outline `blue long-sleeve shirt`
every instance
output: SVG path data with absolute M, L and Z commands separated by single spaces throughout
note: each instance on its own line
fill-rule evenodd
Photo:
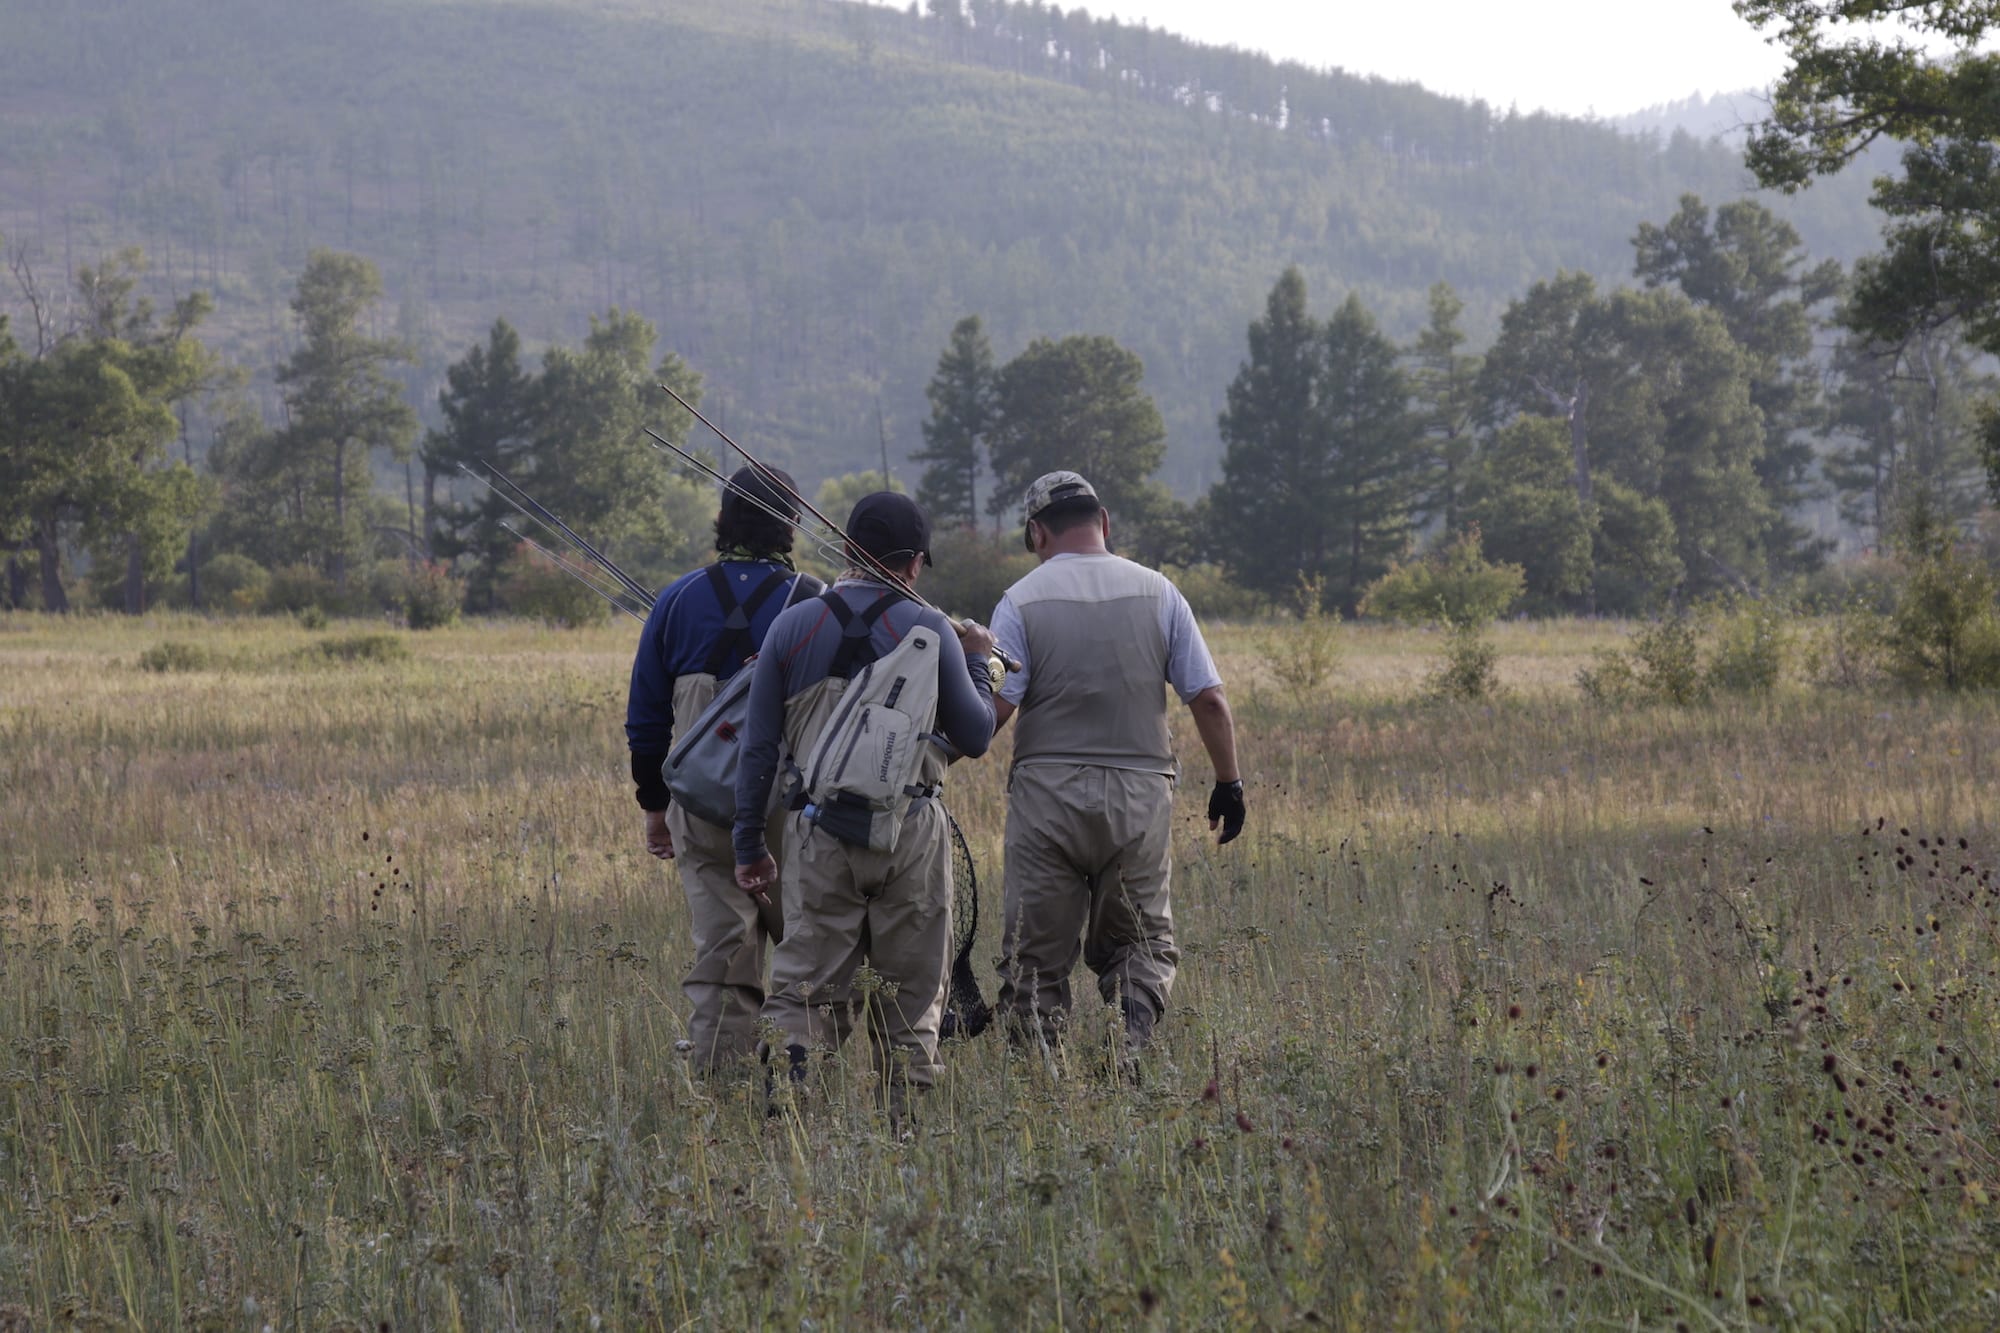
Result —
M 782 750 L 786 701 L 827 678 L 843 636 L 842 627 L 822 599 L 816 598 L 788 609 L 771 627 L 755 665 L 737 779 L 737 816 L 733 836 L 738 864 L 750 865 L 765 856 L 766 813 Z M 974 759 L 986 753 L 994 731 L 994 714 L 984 656 L 947 651 L 939 657 L 940 685 L 934 729 L 961 755 Z M 879 655 L 888 653 L 914 626 L 921 625 L 942 636 L 944 644 L 955 645 L 956 635 L 939 611 L 904 600 L 889 607 L 873 625 L 870 640 Z M 832 589 L 858 615 L 880 598 L 887 588 L 871 580 L 841 579 Z
M 666 810 L 670 798 L 660 770 L 671 747 L 675 723 L 673 696 L 678 677 L 705 671 L 713 651 L 725 633 L 727 615 L 712 586 L 707 565 L 678 578 L 658 596 L 642 632 L 630 679 L 626 728 L 638 803 L 648 811 Z M 789 602 L 815 597 L 824 586 L 810 575 L 797 575 L 774 561 L 731 561 L 719 564 L 739 605 L 748 601 L 760 585 L 775 572 L 789 580 L 750 616 L 749 632 L 754 651 Z M 742 667 L 747 654 L 736 650 L 725 655 L 716 678 L 726 680 Z

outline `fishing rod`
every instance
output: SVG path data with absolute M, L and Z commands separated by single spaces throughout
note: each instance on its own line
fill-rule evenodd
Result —
M 585 542 L 515 482 L 502 477 L 520 496 L 546 517 L 542 517 L 461 463 L 460 470 L 490 493 L 514 509 L 524 517 L 552 531 L 559 531 L 578 547 L 591 563 L 613 579 L 622 594 L 634 597 L 641 605 L 650 606 L 654 595 L 628 575 L 600 551 Z
M 482 465 L 522 498 L 543 521 L 558 530 L 586 555 L 634 595 L 650 605 L 654 594 L 629 576 L 600 551 L 573 531 L 557 516 L 543 506 L 527 492 L 493 464 L 482 460 Z M 489 483 L 487 488 L 504 499 L 509 498 Z
M 842 527 L 829 518 L 775 472 L 712 422 L 673 388 L 662 382 L 658 387 L 733 450 L 769 485 L 788 497 L 842 541 L 844 557 L 909 599 L 946 617 L 947 622 L 958 623 L 891 570 L 884 562 L 855 543 Z M 996 652 L 1008 672 L 1019 672 L 1023 665 L 1003 652 Z M 813 539 L 801 521 L 795 517 L 788 520 L 797 530 Z M 742 489 L 725 480 L 724 485 L 734 493 L 743 496 Z M 664 438 L 648 430 L 657 441 Z
M 808 526 L 792 515 L 788 515 L 759 496 L 745 490 L 699 456 L 680 447 L 649 427 L 641 427 L 651 439 L 655 450 L 679 460 L 702 475 L 717 482 L 725 491 L 766 515 L 792 528 L 822 553 L 838 563 L 845 560 L 845 552 L 832 538 Z
M 932 609 L 938 609 L 872 554 L 858 547 L 839 524 L 834 522 L 801 495 L 779 475 L 718 427 L 669 385 L 661 382 L 658 387 L 711 431 L 743 459 L 769 485 L 788 497 L 836 536 L 841 538 L 847 549 L 847 559 L 861 561 L 861 567 L 910 599 Z
M 572 566 L 559 555 L 503 520 L 498 525 L 540 553 L 578 582 L 602 598 L 613 607 L 643 624 L 646 619 L 625 602 L 586 577 L 584 573 Z

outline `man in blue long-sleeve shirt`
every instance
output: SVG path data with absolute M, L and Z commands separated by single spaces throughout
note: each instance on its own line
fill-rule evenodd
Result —
M 839 1048 L 852 1028 L 856 1005 L 852 982 L 864 957 L 885 984 L 870 1005 L 875 1065 L 892 1109 L 936 1078 L 938 1028 L 951 933 L 951 861 L 945 818 L 933 795 L 911 801 L 892 852 L 845 843 L 798 812 L 788 816 L 784 832 L 789 853 L 782 870 L 785 934 L 774 955 L 770 993 L 762 1013 L 781 1032 L 794 1079 L 803 1077 L 809 1051 Z M 734 839 L 738 883 L 747 894 L 767 894 L 781 875 L 768 850 L 766 813 L 784 753 L 809 755 L 849 682 L 835 660 L 844 657 L 849 675 L 921 626 L 963 650 L 941 654 L 935 729 L 961 756 L 984 755 L 992 734 L 991 633 L 978 625 L 952 626 L 940 612 L 908 599 L 851 553 L 852 567 L 824 596 L 786 611 L 773 626 L 755 667 L 738 780 Z M 857 502 L 846 528 L 851 543 L 909 588 L 930 561 L 929 516 L 907 496 L 880 491 Z M 933 747 L 919 781 L 934 792 L 945 763 Z M 841 650 L 859 639 L 867 648 Z
M 661 771 L 679 728 L 691 723 L 706 709 L 720 685 L 744 665 L 788 603 L 814 598 L 823 588 L 818 580 L 795 571 L 790 557 L 797 511 L 790 477 L 774 469 L 769 481 L 747 467 L 738 471 L 723 494 L 716 522 L 717 561 L 683 576 L 660 594 L 645 626 L 632 670 L 626 727 L 638 802 L 644 812 L 647 851 L 677 863 L 691 915 L 695 959 L 682 984 L 692 1007 L 688 1030 L 696 1070 L 706 1073 L 727 1067 L 755 1049 L 757 1016 L 763 1002 L 766 943 L 782 935 L 783 917 L 776 905 L 761 906 L 736 888 L 729 830 L 673 806 Z

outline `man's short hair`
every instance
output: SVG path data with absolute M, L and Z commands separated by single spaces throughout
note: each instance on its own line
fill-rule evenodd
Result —
M 1053 502 L 1038 512 L 1033 521 L 1041 524 L 1051 536 L 1058 536 L 1090 523 L 1095 523 L 1103 512 L 1103 504 L 1093 495 L 1080 495 Z

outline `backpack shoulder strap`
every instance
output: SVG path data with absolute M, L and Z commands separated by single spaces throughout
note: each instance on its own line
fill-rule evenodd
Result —
M 783 571 L 772 570 L 745 600 L 738 602 L 721 561 L 708 566 L 706 571 L 709 584 L 724 617 L 722 630 L 706 659 L 703 668 L 707 674 L 720 677 L 733 658 L 739 662 L 754 654 L 757 646 L 752 631 L 755 616 L 762 607 L 790 577 Z
M 905 599 L 901 593 L 888 591 L 857 615 L 837 590 L 829 589 L 822 597 L 842 631 L 842 639 L 828 672 L 829 677 L 850 678 L 856 670 L 874 661 L 879 655 L 872 642 L 872 629 L 891 606 Z

